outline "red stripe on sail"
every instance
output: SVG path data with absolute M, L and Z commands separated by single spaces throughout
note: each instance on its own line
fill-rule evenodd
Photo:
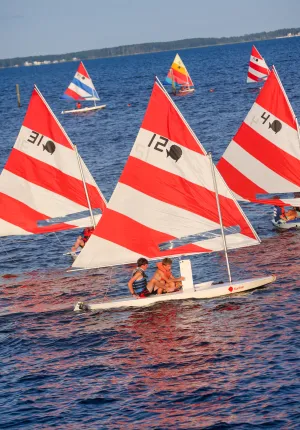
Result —
M 225 159 L 222 157 L 217 166 L 218 169 L 222 176 L 225 180 L 230 189 L 237 194 L 245 199 L 255 203 L 285 206 L 283 200 L 271 198 L 267 199 L 261 198 L 258 199 L 256 198 L 258 194 L 268 194 L 268 192 L 261 188 L 245 176 Z
M 97 226 L 94 234 L 99 237 L 119 245 L 125 248 L 150 258 L 158 258 L 170 255 L 181 255 L 191 253 L 211 252 L 211 250 L 207 249 L 191 244 L 165 251 L 160 251 L 158 245 L 176 238 L 175 237 L 158 231 L 148 227 L 122 214 L 108 208 L 107 208 L 100 220 Z M 100 229 L 101 234 L 98 233 Z
M 193 84 L 189 78 L 189 76 L 184 74 L 180 72 L 176 69 L 172 69 L 173 73 L 173 80 L 177 83 L 181 85 L 193 85 Z
M 297 126 L 295 116 L 291 110 L 287 99 L 274 71 L 272 70 L 261 91 L 256 100 L 256 103 L 275 116 L 296 130 L 297 130 Z
M 64 173 L 56 168 L 49 165 L 28 155 L 23 153 L 17 149 L 13 148 L 10 156 L 5 167 L 5 169 L 18 176 L 26 180 L 43 188 L 65 197 L 70 200 L 87 208 L 88 206 L 84 190 L 82 181 Z M 105 205 L 96 187 L 89 184 L 86 184 L 92 208 L 99 208 L 104 209 Z
M 185 147 L 198 153 L 203 154 L 202 149 L 190 131 L 178 112 L 164 93 L 157 83 L 155 83 L 149 103 L 142 123 L 141 127 L 147 130 L 167 138 Z
M 35 234 L 46 233 L 71 229 L 76 228 L 74 226 L 63 223 L 42 227 L 38 227 L 37 224 L 38 221 L 49 219 L 49 217 L 31 208 L 25 204 L 11 197 L 0 192 L 0 214 L 1 219 L 23 229 L 28 232 Z
M 245 123 L 244 122 L 234 138 L 235 142 L 244 149 L 256 159 L 280 176 L 290 182 L 300 187 L 300 179 L 299 175 L 300 167 L 300 160 L 294 157 L 276 146 L 266 139 Z
M 225 158 L 221 158 L 217 166 L 218 169 L 227 184 L 232 191 L 242 197 L 253 202 L 256 198 L 256 194 L 267 194 L 268 192 L 257 185 L 245 176 L 238 170 L 228 162 Z
M 119 181 L 120 182 L 156 199 L 169 204 L 186 210 L 219 224 L 219 219 L 217 210 L 215 193 L 178 176 L 153 166 L 136 158 L 130 156 Z M 239 225 L 243 234 L 253 238 L 254 236 L 252 231 L 237 207 L 233 200 L 220 195 L 219 197 L 221 206 L 223 223 L 226 227 Z M 142 176 L 139 172 L 143 172 Z
M 253 80 L 257 82 L 260 82 L 264 79 L 262 78 L 257 76 L 248 71 L 248 77 Z
M 85 76 L 85 77 L 90 79 L 90 77 L 83 63 L 81 61 L 77 70 L 77 72 L 84 76 Z
M 255 46 L 253 45 L 252 47 L 251 56 L 255 57 L 259 59 L 263 60 L 263 58 Z
M 84 98 L 74 91 L 72 89 L 68 88 L 67 88 L 65 92 L 66 95 L 73 98 L 73 99 L 78 100 L 85 100 Z
M 269 73 L 269 69 L 265 67 L 263 67 L 258 64 L 254 62 L 251 62 L 250 60 L 249 66 L 253 69 L 257 71 L 266 75 L 270 74 Z
M 55 142 L 71 149 L 73 149 L 73 147 L 56 120 L 41 97 L 35 88 L 32 93 L 32 94 L 28 108 L 23 122 L 23 126 L 24 126 L 45 136 L 46 136 Z

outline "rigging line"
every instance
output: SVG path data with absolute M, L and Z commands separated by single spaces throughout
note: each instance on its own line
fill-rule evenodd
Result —
M 109 278 L 108 287 L 107 287 L 105 292 L 104 294 L 103 301 L 106 301 L 107 300 L 107 296 L 108 290 L 109 290 L 111 285 L 111 281 L 113 270 L 113 266 L 111 266 L 110 276 Z

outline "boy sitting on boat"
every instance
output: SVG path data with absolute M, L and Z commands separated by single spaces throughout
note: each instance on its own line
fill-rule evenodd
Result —
M 168 293 L 177 291 L 181 289 L 182 287 L 182 282 L 185 278 L 183 277 L 175 278 L 172 274 L 171 270 L 172 266 L 172 260 L 169 258 L 164 258 L 161 262 L 157 263 L 157 269 L 154 275 L 153 279 L 160 282 L 161 287 L 163 288 L 163 292 L 167 292 Z
M 94 227 L 87 227 L 83 230 L 82 235 L 78 236 L 78 237 L 75 243 L 71 249 L 72 252 L 76 252 L 79 247 L 83 248 L 88 240 L 92 234 L 94 230 Z
M 153 293 L 154 294 L 160 294 L 164 291 L 158 280 L 152 279 L 148 282 L 147 278 L 148 278 L 145 272 L 148 267 L 148 260 L 144 258 L 139 258 L 137 262 L 137 268 L 133 271 L 132 276 L 128 283 L 129 290 L 132 295 L 137 298 L 144 298 L 148 296 Z

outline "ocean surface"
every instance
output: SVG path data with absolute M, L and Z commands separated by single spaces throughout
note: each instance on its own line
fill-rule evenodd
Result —
M 64 254 L 76 239 L 76 231 L 27 238 L 19 237 L 1 238 L 0 246 L 0 429 L 7 429 L 223 429 L 300 429 L 299 343 L 300 231 L 280 233 L 273 230 L 271 221 L 272 207 L 259 207 L 249 204 L 243 208 L 263 241 L 260 246 L 233 251 L 229 255 L 233 279 L 252 277 L 274 273 L 278 277 L 275 283 L 265 288 L 248 293 L 213 300 L 162 303 L 145 309 L 109 311 L 94 313 L 73 313 L 73 307 L 78 300 L 98 301 L 110 296 L 125 295 L 131 267 L 123 267 L 82 272 L 65 272 L 72 263 Z M 85 61 L 87 67 L 106 109 L 90 115 L 78 117 L 61 115 L 61 110 L 75 105 L 59 99 L 75 73 L 78 63 L 70 63 L 0 70 L 0 168 L 4 166 L 19 131 L 34 84 L 40 89 L 84 159 L 105 197 L 109 199 L 136 137 L 150 96 L 155 74 L 163 81 L 176 52 L 151 54 Z M 177 99 L 176 103 L 206 149 L 212 151 L 214 160 L 218 161 L 257 96 L 257 88 L 245 84 L 251 43 L 179 51 L 197 88 L 194 95 Z M 300 37 L 262 42 L 256 44 L 269 65 L 275 64 L 296 115 L 300 113 Z M 224 256 L 217 253 L 192 257 L 194 281 L 227 280 Z M 22 108 L 17 107 L 15 86 L 20 85 Z M 175 259 L 173 272 L 178 274 L 178 265 Z M 149 270 L 150 275 L 155 267 L 151 264 Z

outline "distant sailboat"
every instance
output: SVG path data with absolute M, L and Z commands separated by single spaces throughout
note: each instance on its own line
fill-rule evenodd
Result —
M 195 91 L 193 82 L 183 62 L 177 53 L 165 81 L 166 84 L 172 85 L 172 93 L 175 95 L 184 95 L 189 94 Z
M 106 208 L 106 201 L 89 171 L 77 151 L 76 145 L 73 144 L 36 86 L 35 85 L 21 129 L 12 150 L 0 176 L 0 236 L 37 234 L 54 232 L 88 226 L 94 226 L 100 218 L 99 212 Z
M 94 106 L 62 111 L 62 114 L 73 113 L 81 113 L 94 111 L 105 108 L 107 105 L 96 105 L 96 101 L 100 100 L 99 96 L 87 71 L 85 67 L 81 61 L 75 75 L 72 81 L 62 97 L 62 98 L 71 100 L 70 99 L 74 100 L 78 102 L 83 101 L 94 101 Z
M 217 165 L 219 171 L 238 200 L 266 204 L 272 204 L 280 206 L 289 205 L 300 207 L 300 198 L 292 198 L 280 197 L 280 193 L 300 193 L 300 144 L 298 122 L 275 68 L 273 68 L 251 109 Z M 281 228 L 300 227 L 300 220 L 286 223 L 281 223 Z
M 185 277 L 182 291 L 153 296 L 137 300 L 130 298 L 88 305 L 89 309 L 105 309 L 131 306 L 142 307 L 162 301 L 196 298 L 200 299 L 216 297 L 238 292 L 242 292 L 273 282 L 275 276 L 232 282 L 226 249 L 234 249 L 259 244 L 260 240 L 219 173 L 212 162 L 211 155 L 207 153 L 160 82 L 155 82 L 150 100 L 139 132 L 118 183 L 93 235 L 73 265 L 77 268 L 97 268 L 132 263 L 142 256 L 152 260 L 167 257 L 184 256 L 225 250 L 229 282 L 214 285 L 213 281 L 194 285 L 190 260 L 184 260 L 180 262 L 181 275 Z M 85 309 L 85 305 L 78 303 L 74 310 Z
M 259 52 L 255 46 L 253 44 L 249 63 L 249 65 L 247 77 L 247 83 L 260 82 L 266 79 L 269 75 L 270 71 L 264 59 Z

